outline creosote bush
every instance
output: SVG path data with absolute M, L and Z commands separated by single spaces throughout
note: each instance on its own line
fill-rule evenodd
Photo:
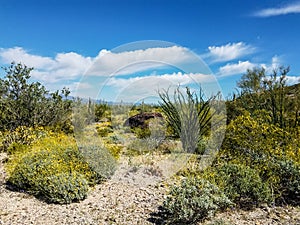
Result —
M 163 203 L 162 210 L 162 216 L 166 224 L 195 224 L 200 221 L 208 217 L 213 216 L 216 211 L 229 207 L 232 203 L 219 188 L 215 185 L 206 180 L 197 178 L 193 178 L 189 177 L 191 178 L 184 179 L 179 186 L 176 185 L 172 187 L 169 194 Z
M 71 100 L 68 99 L 70 92 L 67 88 L 63 88 L 61 91 L 49 92 L 40 82 L 31 82 L 31 73 L 33 69 L 19 63 L 12 62 L 11 65 L 3 68 L 6 74 L 2 80 L 0 77 L 0 131 L 13 131 L 17 128 L 22 126 L 29 127 L 49 127 L 69 130 L 68 126 L 71 114 Z

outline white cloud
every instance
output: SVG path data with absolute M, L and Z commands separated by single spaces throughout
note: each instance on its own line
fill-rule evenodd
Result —
M 177 84 L 185 85 L 190 83 L 192 79 L 198 82 L 208 78 L 208 76 L 197 74 L 180 74 L 182 73 L 158 75 L 152 72 L 157 68 L 165 67 L 169 69 L 179 68 L 183 65 L 182 70 L 189 70 L 202 71 L 201 69 L 206 68 L 204 63 L 186 48 L 175 46 L 163 48 L 150 48 L 142 50 L 126 51 L 117 53 L 102 49 L 96 57 L 85 57 L 74 52 L 63 53 L 59 53 L 52 57 L 46 57 L 31 53 L 25 49 L 20 47 L 6 48 L 0 48 L 0 63 L 8 64 L 13 61 L 22 63 L 30 67 L 35 67 L 31 74 L 33 79 L 39 81 L 45 85 L 47 89 L 54 90 L 60 89 L 64 86 L 69 87 L 73 94 L 75 91 L 80 97 L 96 96 L 103 86 L 106 86 L 110 89 L 105 89 L 108 98 L 129 85 L 133 85 L 133 90 L 128 90 L 128 97 L 132 91 L 131 96 L 142 96 L 139 94 L 145 93 L 149 94 L 147 90 L 155 91 L 159 88 L 166 88 L 171 84 Z M 141 71 L 146 72 L 152 73 L 147 77 L 132 77 L 128 79 L 122 79 L 117 77 L 109 78 L 110 75 L 130 75 Z M 82 76 L 84 75 L 98 75 L 96 76 Z M 196 65 L 193 69 L 191 66 Z M 106 83 L 108 79 L 109 83 Z
M 169 86 L 170 84 L 175 85 L 187 85 L 195 83 L 203 83 L 210 82 L 214 79 L 212 75 L 208 75 L 197 73 L 191 73 L 187 74 L 179 72 L 177 73 L 158 75 L 152 75 L 140 77 L 135 77 L 127 79 L 113 77 L 108 80 L 107 85 L 112 86 L 119 88 L 122 88 L 132 84 L 136 82 L 144 81 L 147 80 L 148 82 L 143 85 L 143 88 L 149 89 L 152 87 L 157 88 L 159 85 L 159 88 L 165 88 Z
M 252 68 L 257 66 L 257 64 L 254 64 L 248 61 L 238 61 L 238 63 L 229 63 L 224 66 L 220 67 L 218 74 L 218 75 L 222 76 L 226 76 L 238 74 L 244 73 L 248 70 L 246 69 L 252 69 Z
M 53 58 L 30 54 L 22 48 L 18 47 L 13 47 L 15 48 L 0 49 L 0 58 L 3 63 L 11 63 L 13 60 L 17 63 L 21 62 L 22 63 L 29 67 L 34 67 L 34 70 L 32 72 L 32 77 L 38 80 L 51 83 L 63 80 L 67 80 L 76 78 L 84 74 L 87 69 L 91 66 L 92 62 L 92 58 L 88 57 L 85 57 L 73 52 L 65 53 L 59 53 Z
M 74 90 L 79 90 L 77 89 L 83 90 L 87 90 L 93 87 L 90 83 L 82 82 L 75 82 L 71 83 L 68 87 L 69 89 Z
M 194 85 L 197 83 L 200 84 L 204 91 L 209 94 L 213 93 L 215 91 L 219 91 L 215 88 L 216 82 L 216 78 L 212 75 L 207 75 L 199 73 L 191 73 L 187 74 L 179 72 L 177 73 L 166 74 L 160 75 L 152 75 L 140 77 L 127 78 L 129 79 L 114 77 L 110 78 L 106 84 L 110 89 L 117 90 L 114 94 L 114 101 L 119 102 L 117 101 L 124 100 L 134 102 L 145 98 L 154 97 L 158 97 L 158 92 L 159 90 L 171 88 L 170 91 L 171 91 L 179 85 L 183 87 Z
M 281 59 L 282 58 L 276 55 L 272 57 L 271 62 L 270 64 L 261 64 L 261 68 L 262 66 L 266 71 L 266 73 L 271 73 L 276 69 L 278 69 L 281 65 L 282 67 L 283 63 Z
M 281 67 L 281 61 L 280 57 L 279 57 L 276 55 L 272 57 L 272 62 L 270 67 L 273 69 L 275 69 L 279 67 L 280 65 Z
M 93 65 L 86 73 L 100 76 L 117 75 L 122 75 L 144 71 L 150 69 L 164 66 L 169 65 L 174 66 L 178 66 L 186 62 L 190 62 L 195 59 L 195 58 L 187 48 L 176 46 L 161 48 L 150 48 L 143 50 L 126 51 L 118 53 L 110 52 L 112 51 L 102 50 L 96 58 Z
M 0 50 L 0 54 L 1 60 L 3 63 L 10 63 L 13 61 L 17 62 L 17 63 L 21 62 L 25 64 L 30 67 L 40 68 L 49 67 L 53 67 L 53 61 L 54 60 L 49 57 L 44 57 L 27 53 L 23 48 L 19 47 L 16 47 L 12 48 L 5 49 L 1 48 Z
M 246 61 L 238 61 L 238 63 L 228 63 L 225 65 L 219 68 L 217 75 L 222 76 L 228 76 L 233 75 L 246 73 L 247 71 L 247 69 L 253 69 L 254 67 L 263 68 L 265 69 L 267 74 L 270 73 L 272 73 L 274 69 L 278 69 L 283 63 L 282 62 L 281 57 L 280 57 L 276 55 L 272 57 L 271 62 L 267 63 L 253 63 L 248 60 Z
M 287 82 L 288 85 L 292 85 L 300 83 L 300 76 L 286 76 Z
M 166 66 L 179 66 L 186 62 L 191 63 L 192 60 L 195 60 L 195 56 L 186 48 L 175 46 L 164 48 L 150 48 L 143 50 L 128 51 L 116 53 L 106 50 L 101 50 L 95 58 L 83 56 L 74 52 L 64 53 L 58 53 L 54 58 L 41 56 L 32 54 L 20 47 L 17 47 L 5 49 L 0 49 L 0 58 L 2 63 L 9 63 L 13 61 L 17 62 L 21 62 L 30 67 L 34 67 L 32 73 L 32 77 L 43 82 L 54 83 L 64 80 L 75 79 L 80 77 L 85 74 L 101 76 L 108 76 L 112 74 L 116 75 L 125 74 L 129 74 L 150 69 Z
M 210 53 L 203 57 L 208 57 L 212 59 L 213 62 L 223 62 L 233 60 L 246 55 L 253 53 L 255 50 L 255 48 L 242 42 L 237 42 L 239 43 L 229 43 L 225 45 L 219 46 L 209 46 L 208 48 L 209 52 Z
M 280 7 L 274 8 L 269 8 L 261 10 L 253 14 L 254 16 L 259 17 L 267 17 L 283 15 L 290 14 L 300 13 L 300 2 L 296 2 L 294 3 Z

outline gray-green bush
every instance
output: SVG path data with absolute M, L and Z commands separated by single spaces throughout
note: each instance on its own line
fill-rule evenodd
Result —
M 243 207 L 256 206 L 262 203 L 268 203 L 273 200 L 271 190 L 267 183 L 264 183 L 260 177 L 257 171 L 247 166 L 235 164 L 224 164 L 216 169 L 216 177 L 215 175 L 216 182 L 224 191 L 224 192 L 229 199 L 238 205 Z
M 169 194 L 163 203 L 162 210 L 162 216 L 166 224 L 195 224 L 200 221 L 204 219 L 213 215 L 218 210 L 224 209 L 231 205 L 232 203 L 220 189 L 215 185 L 206 180 L 197 178 L 188 178 L 183 180 L 179 186 L 176 185 L 172 187 Z

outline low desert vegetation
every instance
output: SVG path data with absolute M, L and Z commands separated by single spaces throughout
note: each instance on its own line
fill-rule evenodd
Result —
M 22 64 L 13 63 L 4 69 L 6 76 L 0 80 L 0 151 L 7 153 L 9 158 L 4 167 L 8 175 L 6 183 L 8 188 L 19 191 L 25 191 L 48 203 L 67 204 L 85 199 L 94 186 L 112 177 L 117 168 L 118 161 L 126 157 L 131 161 L 134 157 L 149 156 L 153 157 L 161 156 L 165 158 L 170 155 L 175 157 L 181 154 L 189 156 L 190 161 L 172 177 L 174 185 L 167 186 L 169 191 L 158 211 L 159 220 L 164 224 L 195 224 L 212 216 L 217 212 L 232 208 L 248 209 L 266 204 L 271 205 L 300 205 L 300 85 L 287 86 L 286 77 L 290 68 L 280 67 L 269 74 L 262 68 L 249 69 L 237 84 L 238 92 L 227 100 L 221 99 L 218 93 L 214 96 L 204 96 L 201 88 L 195 92 L 188 88 L 182 91 L 179 87 L 173 92 L 161 89 L 159 105 L 138 104 L 132 107 L 125 104 L 113 104 L 70 97 L 70 93 L 67 88 L 51 93 L 41 83 L 31 82 L 30 75 L 31 69 Z M 143 122 L 143 126 L 131 127 L 125 126 L 125 122 L 129 117 L 144 113 L 160 113 L 163 119 L 152 118 Z M 206 157 L 208 147 L 216 153 L 209 166 L 201 167 L 201 160 Z M 226 130 L 222 145 L 214 145 L 210 141 L 211 137 L 219 136 Z M 226 105 L 227 119 L 219 107 L 220 103 Z M 224 224 L 221 220 L 215 224 Z

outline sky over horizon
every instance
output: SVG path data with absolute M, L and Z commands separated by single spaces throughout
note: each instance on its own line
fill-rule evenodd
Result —
M 158 89 L 167 88 L 171 85 L 189 86 L 196 88 L 195 83 L 200 83 L 202 87 L 212 92 L 221 91 L 225 98 L 235 91 L 236 83 L 247 70 L 256 67 L 264 67 L 268 73 L 279 66 L 290 66 L 288 77 L 288 84 L 298 83 L 300 76 L 300 30 L 300 1 L 291 0 L 257 1 L 219 1 L 215 0 L 167 1 L 158 0 L 144 1 L 133 0 L 125 1 L 108 0 L 64 1 L 49 0 L 45 2 L 30 0 L 20 2 L 16 0 L 2 0 L 0 4 L 0 65 L 4 66 L 13 61 L 21 62 L 30 67 L 34 67 L 32 79 L 40 82 L 52 91 L 66 87 L 71 88 L 71 94 L 75 93 L 83 97 L 89 97 L 112 101 L 136 101 L 156 95 Z M 0 71 L 2 78 L 5 71 Z

